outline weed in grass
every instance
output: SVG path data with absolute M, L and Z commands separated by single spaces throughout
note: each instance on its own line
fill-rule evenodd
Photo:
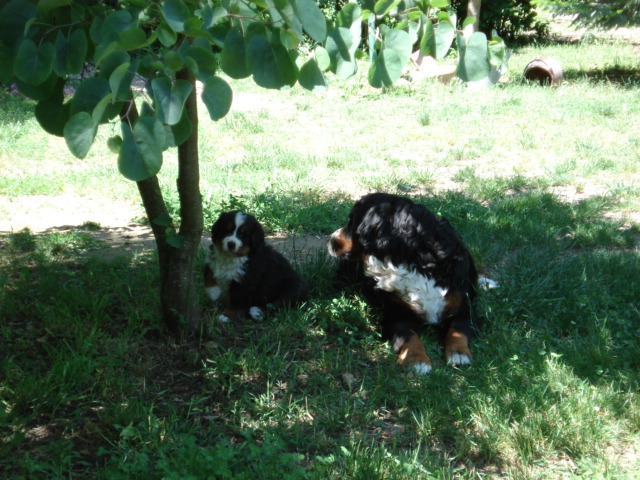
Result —
M 426 110 L 423 110 L 419 112 L 418 117 L 418 123 L 422 126 L 427 126 L 431 124 L 431 117 L 430 113 Z

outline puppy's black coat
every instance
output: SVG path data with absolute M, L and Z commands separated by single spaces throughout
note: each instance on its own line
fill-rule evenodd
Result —
M 221 213 L 212 227 L 211 234 L 212 243 L 204 271 L 204 281 L 208 296 L 213 300 L 223 299 L 227 302 L 219 320 L 224 322 L 241 317 L 247 314 L 255 319 L 262 319 L 268 307 L 277 308 L 300 303 L 308 297 L 309 286 L 297 273 L 286 258 L 266 243 L 264 230 L 256 218 L 239 210 Z

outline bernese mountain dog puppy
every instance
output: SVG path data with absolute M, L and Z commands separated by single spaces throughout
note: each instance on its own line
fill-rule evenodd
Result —
M 351 210 L 347 225 L 333 233 L 328 242 L 329 255 L 343 259 L 338 272 L 350 272 L 350 280 L 358 280 L 364 288 L 365 298 L 380 310 L 383 337 L 388 341 L 396 354 L 399 363 L 424 374 L 432 370 L 431 362 L 418 335 L 420 328 L 427 324 L 437 326 L 443 336 L 445 355 L 449 364 L 458 365 L 470 364 L 472 360 L 468 342 L 479 326 L 475 305 L 478 276 L 474 262 L 459 235 L 448 220 L 436 215 L 423 206 L 403 197 L 382 193 L 372 193 L 361 198 Z
M 212 226 L 211 235 L 212 241 L 204 269 L 204 282 L 207 294 L 214 302 L 222 298 L 226 302 L 223 311 L 218 320 L 224 323 L 240 318 L 248 314 L 253 320 L 263 320 L 268 307 L 276 308 L 298 304 L 307 298 L 309 290 L 308 284 L 299 276 L 285 257 L 265 243 L 265 231 L 256 218 L 239 210 L 223 212 Z

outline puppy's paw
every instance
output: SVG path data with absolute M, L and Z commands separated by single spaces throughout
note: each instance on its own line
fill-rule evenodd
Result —
M 206 291 L 207 295 L 211 300 L 216 301 L 220 298 L 222 291 L 220 287 L 218 286 L 212 286 L 214 287 L 210 287 L 206 288 Z
M 254 320 L 258 321 L 262 321 L 264 318 L 264 314 L 262 310 L 258 307 L 254 306 L 249 309 L 249 316 Z
M 429 364 L 420 362 L 413 365 L 412 368 L 414 372 L 420 375 L 424 375 L 430 373 L 433 367 Z
M 227 316 L 223 314 L 220 314 L 218 317 L 218 322 L 225 324 L 230 322 L 230 318 Z

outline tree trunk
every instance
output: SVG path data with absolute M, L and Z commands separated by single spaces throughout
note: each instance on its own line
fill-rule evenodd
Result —
M 467 38 L 473 33 L 479 31 L 480 14 L 481 6 L 481 0 L 468 0 L 466 17 L 474 17 L 475 19 L 474 23 L 468 26 L 464 30 L 464 34 Z
M 160 258 L 161 282 L 161 296 L 162 314 L 165 324 L 171 332 L 178 333 L 183 330 L 194 331 L 200 327 L 200 314 L 194 276 L 195 260 L 201 240 L 203 228 L 202 199 L 199 187 L 198 122 L 197 98 L 195 78 L 185 69 L 177 72 L 176 77 L 190 82 L 194 88 L 185 105 L 185 110 L 191 122 L 192 132 L 189 138 L 178 147 L 178 158 L 179 168 L 177 186 L 180 203 L 180 228 L 178 234 L 184 241 L 179 248 L 169 246 L 167 259 Z
M 167 226 L 165 222 L 157 222 L 161 218 L 170 218 L 159 184 L 157 175 L 136 183 L 155 238 L 159 260 L 161 313 L 164 324 L 173 335 L 179 336 L 185 331 L 196 331 L 200 326 L 200 313 L 194 275 L 195 260 L 200 244 L 203 228 L 202 202 L 199 185 L 198 124 L 197 100 L 195 79 L 186 69 L 177 73 L 177 77 L 189 81 L 193 86 L 193 92 L 186 101 L 185 110 L 191 122 L 192 134 L 178 149 L 179 172 L 177 182 L 177 187 L 180 203 L 180 229 L 178 233 L 179 247 L 168 243 L 167 228 L 172 228 L 173 224 Z M 121 114 L 122 118 L 133 124 L 139 115 L 132 101 Z

